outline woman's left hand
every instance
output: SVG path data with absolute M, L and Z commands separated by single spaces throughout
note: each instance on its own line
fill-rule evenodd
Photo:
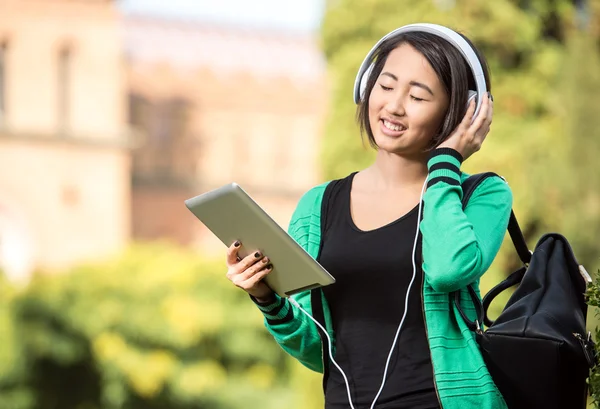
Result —
M 464 118 L 453 132 L 438 148 L 444 147 L 453 149 L 459 152 L 465 160 L 480 149 L 483 142 L 489 132 L 492 121 L 493 107 L 493 101 L 489 92 L 484 97 L 482 103 L 481 108 L 475 120 L 471 124 L 471 120 L 475 110 L 476 104 L 475 100 L 471 101 Z

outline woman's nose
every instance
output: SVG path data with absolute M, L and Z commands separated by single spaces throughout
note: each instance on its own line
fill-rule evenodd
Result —
M 390 97 L 385 106 L 386 110 L 392 115 L 399 116 L 404 116 L 405 112 L 404 107 L 404 101 L 402 97 L 398 95 L 394 95 Z

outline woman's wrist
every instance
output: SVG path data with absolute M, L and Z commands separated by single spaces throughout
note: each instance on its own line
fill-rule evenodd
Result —
M 269 293 L 271 294 L 264 295 L 259 297 L 251 296 L 256 303 L 260 305 L 269 305 L 275 302 L 276 298 L 274 292 Z
M 432 159 L 436 158 L 443 155 L 448 155 L 456 161 L 459 166 L 464 162 L 464 158 L 462 154 L 456 149 L 452 147 L 446 146 L 441 146 L 437 148 L 430 151 L 428 161 L 430 167 Z
M 451 148 L 445 147 L 441 147 L 430 152 L 427 164 L 429 176 L 428 177 L 428 188 L 440 182 L 444 182 L 450 185 L 460 185 L 462 173 L 460 169 L 463 159 L 461 154 L 457 151 Z

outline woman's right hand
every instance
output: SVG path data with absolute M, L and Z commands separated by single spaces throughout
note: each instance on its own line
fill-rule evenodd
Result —
M 262 279 L 272 271 L 272 266 L 269 262 L 269 258 L 264 256 L 258 251 L 254 252 L 242 259 L 237 255 L 242 245 L 238 240 L 227 249 L 227 278 L 234 284 L 245 291 L 259 302 L 267 302 L 273 299 L 274 292 Z

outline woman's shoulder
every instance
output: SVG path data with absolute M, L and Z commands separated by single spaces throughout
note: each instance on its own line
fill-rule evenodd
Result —
M 318 185 L 312 187 L 308 190 L 303 193 L 300 198 L 298 203 L 299 207 L 301 205 L 307 206 L 305 205 L 313 204 L 322 197 L 327 187 L 332 181 L 324 182 Z
M 321 201 L 325 193 L 328 188 L 332 189 L 339 185 L 350 181 L 353 176 L 356 172 L 342 178 L 329 180 L 311 188 L 302 195 L 299 201 L 299 204 L 315 204 L 316 201 Z
M 512 202 L 512 191 L 509 184 L 503 177 L 496 175 L 491 175 L 478 184 L 472 193 L 471 198 L 486 196 L 493 196 L 501 200 Z M 463 172 L 461 175 L 461 183 L 464 187 L 469 178 L 478 176 L 477 174 L 473 175 Z
M 350 179 L 353 175 L 353 173 L 343 178 L 329 180 L 313 187 L 303 193 L 298 202 L 295 213 L 296 215 L 314 213 L 320 212 L 322 202 L 327 189 L 334 189 Z

